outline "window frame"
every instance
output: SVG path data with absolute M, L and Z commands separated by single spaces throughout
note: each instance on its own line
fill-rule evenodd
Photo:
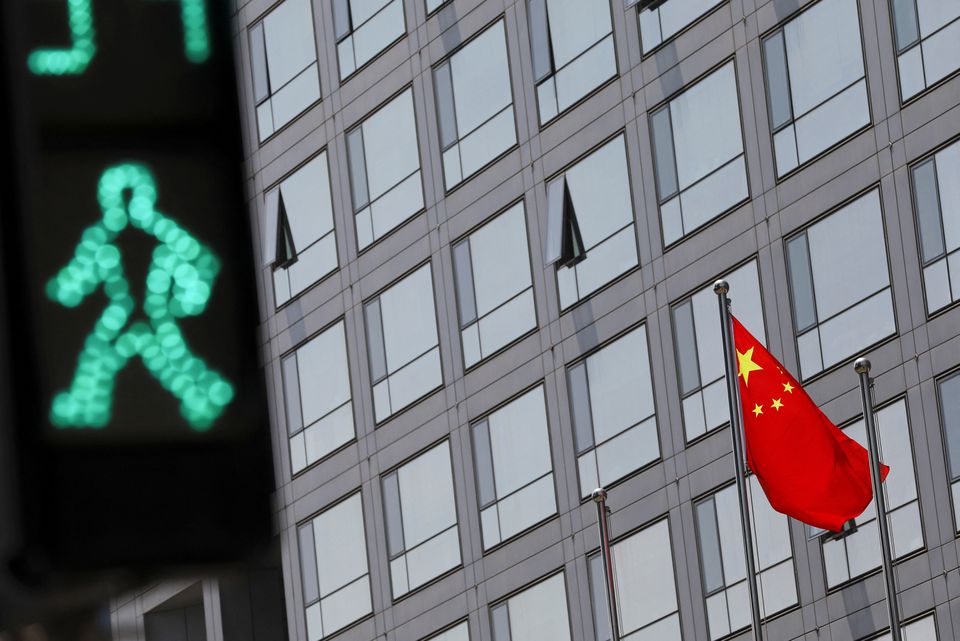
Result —
M 708 597 L 731 589 L 740 583 L 749 581 L 748 570 L 745 557 L 744 562 L 744 570 L 745 578 L 732 585 L 727 585 L 725 576 L 723 587 L 708 593 L 706 586 L 706 579 L 704 571 L 703 552 L 700 524 L 696 512 L 697 506 L 701 503 L 708 500 L 715 500 L 716 495 L 723 491 L 735 486 L 736 478 L 724 482 L 690 499 L 690 503 L 693 513 L 694 529 L 698 569 L 698 578 L 700 582 L 700 593 L 704 614 L 708 613 L 706 603 Z M 767 623 L 802 608 L 803 604 L 799 581 L 799 575 L 797 559 L 797 549 L 792 524 L 793 520 L 788 515 L 782 514 L 786 521 L 791 554 L 787 559 L 779 561 L 769 568 L 761 569 L 755 557 L 754 564 L 756 572 L 754 579 L 757 583 L 758 597 L 762 591 L 760 583 L 760 574 L 786 562 L 791 564 L 793 571 L 794 586 L 797 602 L 790 606 L 768 615 L 764 616 L 759 604 L 757 606 L 761 616 L 761 623 Z M 750 624 L 717 637 L 715 641 L 723 641 L 737 637 L 750 628 Z M 754 476 L 753 472 L 748 470 L 745 480 L 748 500 L 753 497 L 749 487 L 750 478 Z M 709 615 L 704 620 L 707 631 L 707 639 L 711 638 L 709 626 Z M 737 495 L 738 509 L 741 513 L 740 517 L 741 523 L 743 518 L 738 491 Z M 750 510 L 751 523 L 753 523 L 755 509 L 751 503 Z M 754 537 L 753 544 L 758 550 L 755 556 L 759 556 L 759 543 Z M 722 559 L 722 541 L 718 541 Z M 717 530 L 719 535 L 719 523 Z M 765 496 L 764 501 L 768 502 Z M 755 528 L 753 530 L 755 536 Z
M 950 498 L 949 502 L 953 520 L 952 525 L 954 532 L 954 539 L 960 538 L 960 528 L 957 527 L 960 510 L 954 504 L 952 487 L 955 482 L 960 481 L 960 476 L 955 479 L 951 478 L 949 442 L 946 429 L 946 416 L 941 389 L 941 383 L 954 378 L 960 378 L 960 364 L 957 364 L 932 377 L 937 405 L 937 418 L 939 422 L 941 444 L 944 460 L 946 479 L 946 487 Z
M 768 66 L 764 43 L 779 31 L 783 32 L 787 24 L 798 18 L 809 9 L 819 4 L 822 0 L 811 0 L 781 19 L 777 23 L 758 35 L 767 121 L 767 137 L 774 170 L 774 182 L 779 185 L 803 170 L 809 168 L 828 155 L 876 125 L 871 98 L 871 84 L 867 67 L 868 59 L 864 39 L 863 17 L 859 0 L 853 0 L 856 6 L 861 57 L 863 63 L 867 113 L 867 123 L 842 138 L 811 157 L 803 163 L 798 162 L 797 166 L 781 175 L 777 174 L 776 156 L 773 138 L 775 134 L 797 120 L 792 103 L 793 88 L 790 83 L 790 67 L 787 61 L 787 80 L 791 98 L 792 121 L 774 129 L 770 97 L 767 85 Z M 857 84 L 858 80 L 814 107 L 803 115 L 811 113 L 816 109 Z
M 911 421 L 910 405 L 907 392 L 903 392 L 874 407 L 874 415 L 903 400 L 907 426 L 906 431 L 910 443 L 911 453 L 914 463 L 913 468 L 913 481 L 917 496 L 916 500 L 920 517 L 920 531 L 922 544 L 920 548 L 891 559 L 891 563 L 893 567 L 929 552 L 925 530 L 923 526 L 923 508 L 917 466 L 915 442 Z M 882 562 L 876 567 L 841 582 L 832 587 L 828 586 L 826 559 L 823 550 L 824 544 L 834 538 L 842 538 L 827 529 L 819 534 L 805 537 L 809 540 L 817 540 L 819 561 L 823 579 L 823 585 L 828 595 L 841 591 L 853 584 L 860 582 L 883 571 Z M 838 424 L 838 428 L 844 431 L 852 425 L 865 419 L 862 409 L 858 414 Z M 951 482 L 947 480 L 947 490 L 949 494 Z M 879 515 L 875 515 L 872 522 L 879 520 Z M 875 506 L 875 501 L 872 497 L 870 504 Z M 947 472 L 949 475 L 949 464 L 947 464 Z M 890 509 L 886 514 L 889 518 Z M 951 510 L 953 502 L 951 498 Z
M 493 619 L 493 611 L 501 606 L 507 607 L 508 624 L 509 626 L 509 601 L 513 598 L 550 580 L 559 575 L 563 580 L 566 605 L 566 620 L 570 641 L 575 640 L 571 612 L 570 585 L 566 578 L 566 563 L 558 568 L 553 569 L 529 581 L 498 598 L 489 602 L 486 607 L 491 641 L 505 641 L 496 639 L 494 635 L 495 625 Z M 513 639 L 513 633 L 511 628 L 511 641 L 523 641 Z
M 560 169 L 543 179 L 544 206 L 548 207 L 548 194 L 549 184 L 564 177 L 569 170 L 619 137 L 623 137 L 626 173 L 628 178 L 627 186 L 631 205 L 631 224 L 633 228 L 632 236 L 637 258 L 636 264 L 611 279 L 593 291 L 581 297 L 564 308 L 560 299 L 559 269 L 556 264 L 544 265 L 542 269 L 552 273 L 548 278 L 552 278 L 560 318 L 581 306 L 584 302 L 591 300 L 633 274 L 640 271 L 643 260 L 638 239 L 639 225 L 636 212 L 637 204 L 633 186 L 634 175 L 631 166 L 631 160 L 626 129 L 622 127 L 604 137 L 562 165 Z M 548 219 L 548 213 L 545 208 L 542 217 L 538 215 L 538 219 Z M 606 241 L 627 227 L 625 227 L 604 239 L 600 244 Z M 588 249 L 584 247 L 585 260 L 590 257 Z M 546 239 L 546 234 L 539 239 L 542 246 Z
M 569 372 L 572 367 L 583 365 L 585 368 L 587 359 L 634 331 L 644 328 L 645 338 L 647 343 L 648 369 L 651 385 L 650 391 L 653 403 L 653 414 L 610 438 L 605 443 L 637 427 L 650 418 L 654 419 L 657 440 L 658 456 L 627 474 L 603 486 L 608 491 L 651 469 L 664 461 L 663 450 L 663 442 L 657 397 L 657 390 L 653 366 L 653 355 L 650 346 L 650 335 L 646 330 L 649 324 L 649 316 L 623 329 L 570 361 L 563 364 L 563 384 L 567 398 L 566 406 L 569 423 L 569 441 L 576 462 L 581 455 L 597 450 L 598 445 L 595 441 L 591 448 L 581 453 L 577 453 L 573 423 L 575 412 L 569 385 Z M 579 495 L 582 481 L 578 464 L 576 466 L 577 491 Z M 591 495 L 577 497 L 581 506 L 592 501 Z
M 412 82 L 406 84 L 363 114 L 343 132 L 344 145 L 346 149 L 340 161 L 346 164 L 347 192 L 351 222 L 358 257 L 373 249 L 383 240 L 392 236 L 419 216 L 425 213 L 427 209 L 426 192 L 424 184 L 424 170 L 421 143 L 420 128 L 417 121 L 416 93 Z M 357 224 L 357 216 L 360 212 L 356 208 L 353 193 L 354 177 L 347 138 L 354 132 L 362 128 L 363 124 L 404 94 L 408 90 L 410 90 L 414 117 L 414 127 L 417 149 L 418 169 L 420 176 L 421 207 L 412 213 L 395 226 L 378 238 L 374 238 L 366 247 L 360 248 L 359 230 Z M 376 198 L 381 198 L 414 174 L 411 174 Z M 366 181 L 366 152 L 364 144 L 364 155 L 363 162 Z M 370 207 L 374 199 L 370 199 L 364 207 Z
M 449 65 L 453 57 L 476 40 L 499 22 L 503 21 L 504 37 L 504 44 L 507 62 L 507 77 L 511 95 L 511 102 L 509 106 L 513 112 L 512 120 L 514 135 L 514 143 L 492 158 L 469 175 L 463 176 L 458 183 L 449 188 L 446 187 L 447 179 L 443 159 L 444 148 L 441 141 L 436 147 L 437 153 L 436 161 L 439 168 L 444 197 L 448 196 L 465 184 L 481 176 L 492 166 L 520 147 L 516 94 L 513 79 L 514 75 L 513 64 L 510 53 L 509 37 L 505 12 L 501 12 L 475 30 L 441 58 L 430 65 L 429 73 L 433 97 L 434 113 L 439 130 L 441 109 L 436 87 L 437 70 L 444 65 Z M 500 112 L 498 111 L 476 128 L 467 134 L 473 133 L 495 118 Z M 458 130 L 456 143 L 447 147 L 447 150 L 463 141 Z M 455 110 L 456 100 L 455 95 L 452 99 Z M 444 0 L 445 4 L 453 0 Z M 444 5 L 440 6 L 435 12 L 440 10 Z
M 295 479 L 313 468 L 330 459 L 345 449 L 358 442 L 360 424 L 357 419 L 353 381 L 353 368 L 347 335 L 347 323 L 346 314 L 339 316 L 278 356 L 277 361 L 280 370 L 279 377 L 281 383 L 284 423 L 287 428 L 284 437 L 287 442 L 287 453 L 291 471 L 290 478 Z M 353 438 L 347 441 L 315 461 L 307 464 L 304 468 L 297 472 L 293 473 L 292 453 L 290 442 L 292 437 L 303 432 L 307 428 L 303 425 L 296 434 L 290 435 L 289 430 L 289 419 L 286 408 L 286 396 L 287 382 L 283 372 L 283 362 L 288 358 L 295 355 L 299 349 L 327 331 L 332 329 L 342 321 L 344 328 L 344 347 L 347 354 L 347 380 L 351 396 L 348 402 L 351 403 L 351 413 L 353 417 L 354 429 Z M 299 371 L 296 384 L 300 385 Z
M 704 21 L 710 16 L 724 6 L 729 6 L 728 0 L 721 0 L 701 14 L 696 17 L 682 28 L 669 37 L 661 39 L 661 42 L 653 47 L 648 51 L 644 52 L 640 23 L 640 12 L 648 9 L 639 8 L 639 0 L 632 0 L 631 4 L 628 9 L 635 12 L 637 25 L 637 41 L 640 49 L 641 57 L 641 62 L 645 62 L 649 58 L 656 55 L 660 50 L 683 36 Z M 670 0 L 664 0 L 664 4 Z
M 550 75 L 538 81 L 534 78 L 533 89 L 533 100 L 537 114 L 537 120 L 538 130 L 541 132 L 567 114 L 571 112 L 619 78 L 621 66 L 617 52 L 612 2 L 617 2 L 617 0 L 607 0 L 607 5 L 609 12 L 611 30 L 608 35 L 593 43 L 560 69 L 554 69 Z M 540 106 L 538 86 L 549 78 L 555 78 L 558 73 L 601 43 L 607 37 L 612 38 L 614 66 L 614 73 L 610 76 L 601 80 L 597 85 L 575 101 L 545 121 L 540 122 Z M 527 41 L 530 46 L 532 60 L 533 57 L 533 42 L 532 23 L 529 18 L 530 14 L 529 7 L 531 0 L 524 0 L 525 9 L 527 20 Z M 550 38 L 551 30 L 547 0 L 544 0 L 548 42 Z M 552 46 L 551 44 L 551 66 L 553 65 Z
M 296 522 L 293 529 L 296 542 L 297 569 L 300 574 L 300 580 L 294 586 L 300 590 L 299 603 L 304 630 L 306 630 L 306 611 L 308 606 L 304 597 L 304 577 L 302 571 L 303 566 L 299 536 L 300 529 L 309 523 L 312 527 L 313 520 L 325 513 L 358 496 L 360 497 L 361 519 L 364 530 L 364 549 L 367 566 L 367 584 L 371 605 L 370 612 L 350 623 L 321 637 L 320 641 L 333 638 L 355 627 L 365 621 L 373 618 L 376 612 L 376 602 L 374 598 L 368 528 L 367 529 L 366 506 L 364 500 L 362 487 L 356 487 L 323 506 L 306 517 Z M 313 600 L 309 605 L 319 602 Z
M 484 506 L 481 503 L 479 488 L 481 483 L 477 461 L 477 449 L 474 445 L 474 430 L 476 425 L 483 421 L 487 421 L 491 415 L 539 387 L 543 387 L 544 403 L 544 414 L 547 425 L 547 437 L 548 452 L 551 464 L 550 474 L 553 478 L 551 483 L 553 490 L 555 507 L 553 513 L 493 545 L 484 549 L 482 537 L 482 524 L 480 535 L 480 545 L 483 557 L 493 553 L 508 544 L 526 535 L 560 516 L 559 493 L 557 489 L 557 483 L 553 443 L 551 437 L 549 403 L 547 396 L 546 378 L 541 378 L 531 385 L 501 401 L 489 409 L 468 421 L 471 455 L 470 460 L 472 465 L 474 488 L 477 488 L 476 497 L 476 512 L 478 523 L 480 523 L 480 514 Z M 536 478 L 514 492 L 515 493 L 537 482 L 540 478 Z M 496 499 L 496 503 L 502 499 Z
M 787 254 L 787 244 L 802 235 L 806 234 L 809 229 L 873 191 L 877 190 L 886 265 L 888 284 L 886 288 L 890 290 L 892 315 L 894 328 L 890 334 L 856 350 L 848 357 L 807 377 L 796 379 L 805 386 L 851 363 L 859 355 L 863 355 L 897 338 L 900 334 L 900 324 L 897 312 L 897 302 L 888 243 L 886 212 L 882 187 L 879 182 L 874 182 L 865 188 L 846 198 L 787 233 L 783 234 L 780 240 L 787 283 L 788 297 L 790 308 L 790 328 L 792 332 L 792 343 L 795 351 L 796 371 L 801 374 L 798 338 L 801 333 L 821 325 L 819 314 L 815 323 L 802 329 L 798 328 L 796 318 L 796 310 L 792 270 Z M 882 289 L 840 310 L 830 318 L 834 318 L 883 291 Z M 814 294 L 814 305 L 816 305 L 815 288 L 811 273 L 811 283 Z M 809 241 L 807 245 L 808 260 L 812 270 L 812 260 L 809 258 Z
M 488 215 L 455 238 L 450 240 L 448 244 L 454 278 L 453 283 L 456 312 L 456 329 L 460 345 L 460 363 L 463 367 L 464 374 L 471 372 L 510 349 L 530 336 L 540 331 L 540 315 L 537 308 L 536 288 L 534 282 L 534 264 L 530 249 L 530 231 L 526 197 L 522 195 L 505 206 Z M 459 302 L 461 294 L 456 275 L 456 264 L 453 258 L 454 248 L 467 240 L 476 232 L 502 215 L 506 214 L 520 204 L 526 234 L 527 258 L 530 271 L 530 287 L 534 301 L 534 326 L 486 356 L 482 357 L 472 365 L 467 367 L 461 332 L 466 328 L 462 320 L 459 307 Z M 487 313 L 492 313 L 524 294 L 522 290 Z M 472 270 L 472 249 L 470 252 Z M 480 316 L 472 322 L 479 322 Z
M 740 94 L 739 73 L 734 54 L 722 59 L 675 91 L 647 109 L 646 117 L 654 180 L 653 190 L 656 199 L 657 221 L 663 253 L 694 237 L 751 201 L 753 196 L 751 188 L 751 173 L 746 151 L 747 143 L 744 131 L 743 101 Z M 668 198 L 661 197 L 655 137 L 652 121 L 654 115 L 665 109 L 671 126 L 671 147 L 675 149 L 672 113 L 670 113 L 670 104 L 689 89 L 724 68 L 728 64 L 732 64 L 733 68 L 738 117 L 740 121 L 741 154 L 744 160 L 744 174 L 747 190 L 745 197 L 673 241 L 666 243 L 661 206 L 674 197 L 678 197 L 685 191 L 678 185 L 676 193 Z M 709 173 L 687 186 L 688 190 L 701 183 L 735 161 L 737 156 L 716 167 Z M 674 153 L 674 175 L 679 176 L 675 150 Z M 712 10 L 722 7 L 728 0 L 721 0 Z
M 899 62 L 899 58 L 909 50 L 921 45 L 925 39 L 919 32 L 916 40 L 902 50 L 898 49 L 897 39 L 895 9 L 893 4 L 894 0 L 887 0 L 887 7 L 889 18 L 890 35 L 893 52 L 894 62 L 896 69 L 898 97 L 901 110 L 905 107 L 915 102 L 920 98 L 934 91 L 950 81 L 960 75 L 960 64 L 952 71 L 942 78 L 929 85 L 924 81 L 925 87 L 905 100 L 903 98 L 903 90 Z M 957 18 L 927 36 L 928 38 L 940 32 L 954 24 Z M 916 0 L 912 0 L 914 11 L 918 11 Z
M 336 28 L 334 24 L 334 35 L 332 39 L 334 46 L 334 57 L 336 62 L 339 85 L 338 89 L 381 57 L 391 48 L 408 35 L 407 20 L 404 0 L 399 0 L 403 19 L 403 27 L 401 33 L 394 39 L 386 44 L 374 55 L 362 64 L 355 67 L 353 71 L 343 76 L 340 62 L 339 45 L 345 40 L 386 10 L 393 0 L 387 2 L 359 26 L 353 26 L 351 0 L 345 0 L 347 6 L 349 31 L 339 39 L 336 35 Z M 335 4 L 338 0 L 328 0 L 332 17 L 335 13 Z
M 333 236 L 336 263 L 336 267 L 321 276 L 295 295 L 291 295 L 289 299 L 281 304 L 277 304 L 277 294 L 273 279 L 274 272 L 278 269 L 287 269 L 299 260 L 299 252 L 294 239 L 293 244 L 294 256 L 282 264 L 277 261 L 269 267 L 270 273 L 270 285 L 274 307 L 273 313 L 277 313 L 302 297 L 341 270 L 340 252 L 338 244 L 337 227 L 338 218 L 333 196 L 334 192 L 330 168 L 331 151 L 329 145 L 324 145 L 282 176 L 263 189 L 260 195 L 264 204 L 264 216 L 267 223 L 266 199 L 268 193 L 278 189 L 278 198 L 283 199 L 279 193 L 282 183 L 323 154 L 327 155 L 327 168 L 326 175 L 327 185 L 331 195 L 331 216 L 333 224 L 330 232 Z M 287 355 L 294 350 L 289 350 L 283 354 Z M 328 329 L 334 323 L 326 325 Z M 322 241 L 322 237 L 314 243 Z M 278 209 L 281 204 L 278 199 Z M 279 225 L 279 211 L 278 213 L 278 227 Z M 315 332 L 313 336 L 321 332 Z M 287 227 L 289 231 L 289 221 Z
M 318 98 L 303 108 L 300 112 L 281 127 L 275 127 L 272 133 L 265 137 L 261 138 L 259 120 L 257 116 L 257 108 L 267 101 L 272 99 L 274 92 L 270 84 L 270 79 L 268 57 L 264 46 L 264 62 L 266 69 L 268 88 L 268 96 L 263 100 L 257 102 L 253 76 L 253 51 L 252 30 L 258 26 L 265 30 L 264 22 L 267 16 L 287 0 L 276 0 L 272 4 L 245 27 L 247 51 L 247 61 L 250 65 L 251 104 L 253 108 L 251 114 L 257 134 L 257 149 L 261 148 L 280 133 L 288 128 L 318 104 L 324 101 L 323 86 L 321 82 L 319 67 L 320 59 L 317 35 L 315 26 L 317 18 L 313 5 L 313 0 L 308 1 L 311 17 L 311 27 L 313 31 L 315 60 L 313 64 L 318 64 Z M 276 90 L 287 86 L 292 80 Z M 267 35 L 264 30 L 264 42 Z
M 950 252 L 945 249 L 942 257 L 932 259 L 928 262 L 924 262 L 922 242 L 922 233 L 917 205 L 917 191 L 914 178 L 914 170 L 927 161 L 934 161 L 934 169 L 937 182 L 937 201 L 940 208 L 941 232 L 941 238 L 944 234 L 943 227 L 943 213 L 939 182 L 939 174 L 936 166 L 935 157 L 938 153 L 955 144 L 960 145 L 960 136 L 955 136 L 918 156 L 913 160 L 906 163 L 908 177 L 911 213 L 914 223 L 913 228 L 918 261 L 919 277 L 922 285 L 924 312 L 927 321 L 947 313 L 960 305 L 960 297 L 935 311 L 929 312 L 927 289 L 923 274 L 925 268 L 937 261 L 946 258 Z M 923 94 L 921 91 L 915 98 Z M 956 74 L 960 74 L 959 67 Z M 943 78 L 944 82 L 950 78 Z
M 683 602 L 680 597 L 680 575 L 677 568 L 677 555 L 675 551 L 673 526 L 672 528 L 669 510 L 645 522 L 610 540 L 611 555 L 613 549 L 617 544 L 661 523 L 666 520 L 668 542 L 670 547 L 671 563 L 673 570 L 674 596 L 679 627 L 683 639 L 683 619 L 681 614 Z M 601 555 L 600 547 L 587 549 L 582 555 L 586 563 L 587 584 L 590 595 L 591 623 L 593 627 L 593 641 L 597 639 L 596 619 L 598 615 L 593 598 L 593 583 L 591 578 L 590 567 L 591 560 Z M 672 615 L 649 622 L 646 627 L 653 625 Z M 605 600 L 609 598 L 605 591 L 606 586 L 602 586 Z M 614 578 L 617 571 L 614 567 Z M 639 630 L 628 633 L 633 634 Z M 603 615 L 609 617 L 609 613 Z
M 457 477 L 454 464 L 454 450 L 451 435 L 448 434 L 434 441 L 377 475 L 379 487 L 381 508 L 383 512 L 384 520 L 383 532 L 386 538 L 386 533 L 389 526 L 387 514 L 387 497 L 383 489 L 385 479 L 391 475 L 398 473 L 401 468 L 414 461 L 421 456 L 446 443 L 448 448 L 451 484 L 453 488 L 454 514 L 456 518 L 455 523 L 452 527 L 456 528 L 457 534 L 459 563 L 437 575 L 420 585 L 409 589 L 400 596 L 394 596 L 392 587 L 393 579 L 391 561 L 407 554 L 412 550 L 405 547 L 403 552 L 391 557 L 388 544 L 384 547 L 386 560 L 386 574 L 390 583 L 390 594 L 393 605 L 408 597 L 429 587 L 464 568 L 463 541 L 461 537 L 460 514 L 460 506 L 457 499 Z M 441 535 L 449 528 L 433 534 L 431 538 L 422 542 L 415 547 L 422 545 Z M 457 622 L 431 636 L 437 636 L 445 631 L 456 626 Z M 403 521 L 402 503 L 400 507 L 401 529 Z M 401 536 L 405 535 L 401 530 Z
M 364 335 L 363 340 L 365 354 L 362 358 L 367 366 L 368 383 L 365 390 L 369 392 L 368 398 L 374 413 L 372 421 L 374 432 L 387 424 L 397 417 L 418 405 L 426 399 L 446 387 L 447 381 L 444 375 L 444 362 L 441 336 L 439 312 L 437 304 L 435 271 L 432 258 L 428 257 L 392 279 L 360 302 Z M 393 412 L 382 420 L 378 422 L 375 417 L 375 408 L 373 396 L 373 389 L 375 385 L 372 372 L 371 353 L 369 346 L 370 341 L 366 311 L 368 305 L 377 300 L 386 292 L 405 279 L 424 267 L 429 265 L 431 280 L 431 294 L 434 312 L 433 317 L 437 334 L 437 341 L 438 358 L 440 362 L 440 381 L 438 385 L 426 391 L 403 407 Z M 389 375 L 380 380 L 386 380 Z M 404 365 L 408 365 L 417 359 Z
M 719 276 L 710 281 L 703 282 L 692 289 L 681 295 L 668 304 L 670 319 L 670 330 L 676 374 L 677 392 L 680 403 L 681 428 L 683 432 L 685 447 L 688 448 L 720 432 L 724 429 L 730 427 L 730 420 L 713 428 L 707 429 L 704 433 L 687 440 L 684 420 L 683 405 L 684 399 L 695 393 L 700 392 L 707 386 L 703 384 L 702 378 L 698 391 L 684 395 L 682 389 L 680 357 L 678 339 L 678 333 L 675 326 L 675 310 L 681 306 L 688 303 L 692 304 L 693 297 L 709 286 L 718 279 L 737 271 L 753 262 L 756 264 L 760 298 L 760 312 L 764 326 L 764 337 L 758 337 L 763 345 L 769 345 L 769 333 L 767 316 L 765 312 L 763 280 L 759 253 L 755 252 L 731 266 L 721 271 Z M 696 343 L 696 328 L 694 324 L 694 350 L 699 356 L 699 347 Z M 699 361 L 697 365 L 699 378 Z M 725 381 L 726 374 L 722 377 Z

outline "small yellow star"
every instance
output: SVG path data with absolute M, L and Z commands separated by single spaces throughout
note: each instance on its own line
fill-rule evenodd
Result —
M 737 351 L 739 375 L 744 377 L 745 386 L 748 385 L 749 374 L 753 371 L 762 370 L 762 367 L 755 363 L 752 358 L 754 347 L 752 347 L 744 353 Z
M 792 392 L 794 388 L 789 382 L 784 382 L 783 385 L 784 391 L 792 394 Z
M 783 405 L 781 401 L 781 399 L 777 398 L 778 399 L 773 399 L 773 402 L 771 406 L 774 409 L 778 411 Z
M 758 404 L 757 404 L 753 410 L 755 417 L 757 417 L 763 413 L 762 410 L 762 406 Z

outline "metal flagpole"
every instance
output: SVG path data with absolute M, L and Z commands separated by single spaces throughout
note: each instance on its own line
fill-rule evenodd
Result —
M 854 367 L 859 377 L 862 404 L 869 456 L 872 481 L 880 540 L 883 571 L 885 580 L 891 641 L 902 641 L 897 602 L 897 595 L 892 565 L 891 543 L 886 515 L 886 508 L 881 479 L 878 442 L 873 404 L 871 394 L 872 380 L 869 375 L 871 364 L 869 359 L 860 357 L 855 362 Z
M 605 588 L 608 606 L 608 612 L 611 634 L 611 641 L 620 641 L 620 636 L 613 569 L 608 526 L 606 504 L 607 492 L 602 488 L 597 488 L 592 492 L 591 496 L 597 507 L 597 512 L 601 557 L 603 565 Z
M 749 506 L 746 484 L 746 460 L 743 439 L 741 410 L 735 353 L 732 318 L 729 306 L 731 301 L 727 296 L 729 285 L 726 280 L 717 280 L 714 285 L 714 291 L 718 297 L 721 321 L 730 417 L 736 473 L 736 484 L 740 503 L 742 534 L 746 564 L 753 632 L 755 641 L 763 641 L 759 599 L 756 581 L 756 574 Z

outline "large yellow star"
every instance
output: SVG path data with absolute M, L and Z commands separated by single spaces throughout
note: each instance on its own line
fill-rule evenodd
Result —
M 749 374 L 753 371 L 762 370 L 762 367 L 755 363 L 752 358 L 754 347 L 751 347 L 744 353 L 737 351 L 739 373 L 744 379 L 745 385 L 748 385 Z
M 794 388 L 789 382 L 784 382 L 783 385 L 784 391 L 792 394 L 792 392 Z
M 757 417 L 763 413 L 762 410 L 762 406 L 758 404 L 756 404 L 754 409 L 753 410 L 755 417 Z
M 780 398 L 775 398 L 777 399 L 773 399 L 773 402 L 771 406 L 774 409 L 778 411 L 783 405 Z

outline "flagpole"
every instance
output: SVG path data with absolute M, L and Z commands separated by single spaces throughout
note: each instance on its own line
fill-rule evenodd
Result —
M 608 614 L 611 633 L 611 641 L 620 641 L 620 636 L 612 558 L 607 517 L 606 501 L 607 493 L 603 488 L 597 488 L 592 492 L 591 496 L 597 507 L 597 511 L 600 545 L 604 574 L 604 580 L 608 606 Z
M 743 440 L 742 421 L 734 343 L 732 318 L 729 307 L 731 301 L 727 296 L 729 285 L 727 281 L 721 279 L 715 282 L 714 291 L 718 297 L 721 321 L 731 428 L 736 472 L 736 484 L 740 503 L 742 534 L 746 564 L 753 632 L 755 641 L 763 641 L 759 599 L 756 581 L 755 561 L 753 551 L 754 546 L 750 524 L 750 513 L 746 487 L 746 460 Z M 898 638 L 892 641 L 902 641 Z
M 897 594 L 893 572 L 890 536 L 886 515 L 886 508 L 881 479 L 878 442 L 873 404 L 870 391 L 872 380 L 869 375 L 871 364 L 867 358 L 860 357 L 855 361 L 854 367 L 859 377 L 861 396 L 868 449 L 873 489 L 881 547 L 882 564 L 885 581 L 891 641 L 902 641 L 897 601 Z

